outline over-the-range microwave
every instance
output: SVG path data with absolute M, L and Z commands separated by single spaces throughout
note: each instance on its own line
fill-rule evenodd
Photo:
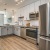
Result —
M 31 21 L 32 20 L 38 19 L 39 15 L 39 13 L 29 13 L 29 17 Z

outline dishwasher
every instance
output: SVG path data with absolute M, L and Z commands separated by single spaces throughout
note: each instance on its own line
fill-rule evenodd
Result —
M 21 27 L 21 37 L 26 39 L 26 28 L 25 27 Z

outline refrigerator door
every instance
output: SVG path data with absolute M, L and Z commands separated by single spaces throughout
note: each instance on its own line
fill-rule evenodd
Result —
M 44 4 L 40 6 L 39 5 L 39 9 L 40 17 L 39 15 L 40 19 L 40 35 L 45 36 L 49 36 L 50 34 L 50 3 L 45 3 L 47 4 Z
M 40 18 L 40 35 L 46 36 L 46 12 L 47 4 L 45 4 L 40 6 L 39 6 Z
M 39 50 L 46 50 L 46 40 L 45 40 L 42 38 L 40 38 L 39 46 Z

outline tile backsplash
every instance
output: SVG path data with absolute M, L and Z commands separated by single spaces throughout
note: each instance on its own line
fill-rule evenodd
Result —
M 30 21 L 30 26 L 39 26 L 39 21 L 37 20 L 33 21 Z
M 33 20 L 31 21 L 30 22 L 30 26 L 39 26 L 39 20 L 34 20 L 36 21 Z M 27 26 L 25 25 L 29 22 L 24 21 L 23 24 L 24 26 Z M 20 21 L 19 25 L 21 25 L 22 23 Z

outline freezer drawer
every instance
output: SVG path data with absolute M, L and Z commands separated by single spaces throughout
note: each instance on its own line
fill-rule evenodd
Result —
M 48 50 L 50 50 L 50 41 L 48 41 Z
M 40 38 L 39 46 L 39 50 L 46 50 L 46 40 Z

